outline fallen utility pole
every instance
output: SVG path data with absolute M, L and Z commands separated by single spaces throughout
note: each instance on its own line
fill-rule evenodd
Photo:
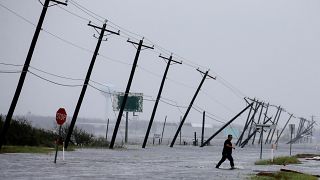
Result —
M 54 0 L 45 0 L 42 10 L 33 38 L 26 58 L 18 83 L 14 96 L 9 109 L 4 123 L 1 131 L 0 142 L 0 150 L 5 141 L 5 137 L 8 131 L 12 117 L 13 115 L 21 92 L 30 64 L 33 54 L 39 35 L 42 28 L 42 25 L 44 21 L 48 7 L 50 7 L 48 3 L 52 2 L 56 3 L 54 5 L 60 4 L 65 6 L 68 4 Z
M 111 33 L 112 34 L 120 35 L 120 31 L 116 32 L 109 30 L 106 29 L 106 21 L 103 25 L 103 27 L 99 27 L 91 24 L 89 21 L 88 26 L 92 27 L 96 30 L 99 29 L 100 31 L 100 33 L 95 50 L 88 69 L 85 80 L 83 84 L 82 88 L 76 107 L 70 124 L 66 138 L 65 143 L 65 148 L 67 148 L 70 140 L 71 138 L 72 133 L 81 107 L 83 99 L 85 95 L 87 87 L 89 83 L 90 78 L 95 62 L 97 56 L 100 48 L 101 42 L 103 41 L 104 33 L 107 32 Z
M 265 114 L 264 112 L 264 116 L 263 125 L 266 121 L 266 120 L 268 112 L 269 106 L 270 106 L 268 102 L 266 109 Z M 261 141 L 261 135 L 258 142 L 259 145 Z
M 217 79 L 216 78 L 209 75 L 208 74 L 209 70 L 208 69 L 205 73 L 201 71 L 198 68 L 197 71 L 198 71 L 202 74 L 204 74 L 204 75 L 201 82 L 200 83 L 190 103 L 185 114 L 184 113 L 183 119 L 182 119 L 178 128 L 171 143 L 170 147 L 173 147 L 174 144 L 178 135 L 181 130 L 182 126 L 183 125 L 194 102 L 204 82 L 207 77 L 207 76 L 213 79 Z
M 260 124 L 260 122 L 263 110 L 264 106 L 264 103 L 262 102 L 261 101 L 262 105 L 260 111 L 260 112 L 257 124 Z M 253 145 L 255 141 L 256 133 L 255 133 L 253 137 L 252 144 Z
M 247 144 L 251 138 L 256 132 L 257 134 L 257 129 L 254 129 L 254 132 L 250 134 L 249 134 L 248 138 L 243 141 L 240 145 L 241 149 L 242 148 L 246 145 L 247 145 Z M 268 118 L 268 120 L 262 123 L 264 124 L 269 123 L 267 122 L 271 121 L 272 117 L 270 118 Z M 262 138 L 261 134 L 260 136 L 260 140 Z
M 127 40 L 127 42 L 131 43 L 134 45 L 138 45 L 137 51 L 135 56 L 134 63 L 133 63 L 130 75 L 125 92 L 121 105 L 117 120 L 115 126 L 112 138 L 110 144 L 109 148 L 112 149 L 113 149 L 115 141 L 119 127 L 123 113 L 127 100 L 132 82 L 135 71 L 138 61 L 142 46 L 143 47 L 147 49 L 154 49 L 153 45 L 152 47 L 144 45 L 143 44 L 143 39 L 139 41 L 139 43 L 134 42 L 130 40 Z
M 265 144 L 269 143 L 270 144 L 274 134 L 274 131 L 272 131 L 276 129 L 270 129 L 267 137 L 265 141 Z M 276 116 L 273 122 L 273 125 L 276 125 L 276 127 L 279 120 L 282 110 L 282 109 L 279 105 L 278 109 L 278 113 L 279 111 L 277 118 Z M 270 137 L 270 141 L 269 142 L 269 137 Z M 273 132 L 272 134 L 270 133 Z M 271 135 L 271 138 L 270 136 Z
M 280 107 L 277 107 L 277 111 L 273 121 L 272 120 L 273 125 L 276 121 L 280 111 Z M 265 142 L 265 144 L 267 144 L 269 137 L 271 133 L 271 129 L 270 129 L 266 139 Z
M 209 142 L 218 134 L 225 128 L 230 124 L 236 119 L 249 108 L 253 105 L 253 102 L 250 104 L 239 113 L 228 122 L 224 125 L 215 133 L 202 144 L 201 145 L 200 147 L 203 147 L 204 146 Z
M 145 148 L 147 142 L 151 127 L 153 123 L 156 112 L 161 95 L 163 88 L 167 75 L 169 68 L 172 62 L 179 64 L 182 64 L 182 62 L 179 62 L 172 59 L 172 55 L 168 58 L 161 56 L 161 53 L 159 57 L 165 60 L 167 60 L 167 65 L 161 82 L 157 97 L 155 101 L 154 107 L 152 112 L 148 127 L 146 133 L 143 143 L 142 148 Z
M 290 114 L 290 116 L 283 128 L 278 136 L 276 141 L 275 144 L 278 144 L 278 142 L 283 132 L 287 126 L 289 122 L 293 116 L 293 114 Z
M 275 121 L 275 126 L 277 126 L 282 112 L 282 108 L 281 107 L 276 123 Z M 269 144 L 271 144 L 274 134 L 276 129 L 273 129 L 271 137 L 269 141 Z
M 243 136 L 250 122 L 249 120 L 253 107 L 254 106 L 251 106 L 247 117 L 245 125 L 241 134 L 237 142 L 236 141 L 236 145 L 241 144 Z M 245 99 L 248 105 L 249 104 L 250 104 L 246 99 Z
M 254 112 L 251 118 L 251 122 L 250 127 L 248 133 L 248 138 L 250 134 L 251 133 L 252 127 L 255 122 L 254 120 L 255 120 L 256 113 L 257 113 L 259 109 L 262 104 L 260 102 L 256 102 L 256 109 L 255 107 Z

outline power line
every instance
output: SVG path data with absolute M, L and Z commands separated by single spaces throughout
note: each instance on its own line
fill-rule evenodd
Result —
M 97 18 L 95 13 L 93 16 L 92 14 L 88 13 L 88 10 L 82 6 L 75 2 L 71 0 L 70 1 L 70 3 L 83 12 L 89 16 L 93 18 L 102 23 L 104 23 L 104 20 L 106 19 L 102 18 L 102 20 Z M 89 12 L 91 12 L 90 10 Z
M 101 22 L 102 21 L 101 19 L 105 20 L 106 18 L 99 15 L 88 9 L 76 2 L 72 0 L 71 1 L 71 3 L 77 8 L 84 12 L 91 17 L 95 18 L 96 19 Z M 227 81 L 224 79 L 219 74 L 219 78 L 220 78 L 225 82 L 220 81 L 218 81 L 229 89 L 237 96 L 240 98 L 246 97 L 244 93 L 243 93 L 238 89 L 236 88 Z M 187 59 L 175 53 L 172 53 L 176 56 L 184 61 L 184 64 L 188 66 L 196 69 L 196 68 L 200 67 L 204 69 L 209 69 L 206 67 L 201 65 Z M 149 39 L 148 38 L 144 38 L 148 41 L 153 44 L 162 52 L 168 54 L 170 54 L 170 51 L 167 50 L 159 45 L 158 45 Z M 130 33 L 140 38 L 145 37 L 138 34 L 128 30 L 110 21 L 108 21 L 120 29 Z M 132 38 L 138 39 L 128 34 L 127 35 Z M 76 15 L 75 13 L 72 14 Z
M 12 10 L 0 3 L 0 6 L 5 9 L 12 13 L 18 17 L 22 19 L 30 24 L 34 25 L 35 27 L 36 25 L 36 24 L 29 20 L 20 15 L 14 11 Z
M 33 71 L 28 70 L 28 72 L 37 77 L 41 79 L 51 83 L 54 84 L 62 86 L 71 87 L 79 87 L 83 85 L 81 84 L 75 85 L 65 84 L 59 83 L 48 79 L 41 76 L 37 74 L 32 72 Z
M 20 73 L 23 71 L 12 71 L 4 70 L 0 70 L 0 73 L 3 74 L 11 74 Z
M 78 9 L 90 17 L 102 23 L 106 18 L 103 17 L 86 8 L 75 1 L 71 0 L 71 4 L 72 4 Z M 219 75 L 218 82 L 227 88 L 238 97 L 242 99 L 242 98 L 247 96 L 243 92 L 234 86 Z M 128 30 L 112 22 L 113 21 L 107 21 L 114 26 L 107 25 L 115 29 L 114 25 L 115 26 L 123 31 L 128 33 L 121 33 L 126 35 L 121 37 L 136 39 L 142 38 L 143 36 Z M 94 52 L 86 48 L 80 46 L 56 35 L 46 30 L 42 29 L 43 31 L 56 38 L 70 45 L 87 52 L 93 53 Z M 184 60 L 184 64 L 190 67 L 195 68 L 201 67 L 206 69 L 206 67 L 189 60 L 183 57 L 173 53 L 174 55 L 183 60 Z M 33 22 L 0 3 L 0 6 L 13 14 L 28 23 L 36 26 Z M 144 38 L 149 42 L 153 44 L 158 49 L 163 53 L 170 54 L 170 51 L 169 51 L 157 44 L 147 38 Z M 113 59 L 104 55 L 100 54 L 99 56 L 107 60 L 113 61 L 119 63 L 127 65 L 132 65 L 123 61 Z M 90 19 L 86 18 L 59 6 L 62 9 L 70 14 L 79 18 L 86 21 L 90 21 Z M 168 80 L 172 81 L 185 87 L 194 88 L 194 87 L 185 84 L 168 78 Z M 159 76 L 158 74 L 151 72 L 146 71 L 146 69 L 139 67 L 143 70 L 155 76 Z M 2 73 L 18 73 L 18 71 L 2 71 Z M 154 52 L 159 53 L 159 51 L 153 50 Z M 223 107 L 227 107 L 224 104 Z
M 233 93 L 238 97 L 242 99 L 244 97 L 246 97 L 246 95 L 238 89 L 236 88 L 223 78 L 219 74 L 219 79 L 223 80 L 222 81 L 218 80 L 222 85 L 226 87 Z M 98 20 L 101 21 L 103 21 L 95 17 L 98 17 L 102 19 L 107 19 L 97 14 L 81 5 L 80 4 L 73 1 L 72 0 L 72 4 L 77 8 L 84 12 L 91 17 L 93 17 Z M 204 69 L 207 69 L 207 67 L 201 65 L 187 59 L 174 53 L 174 55 L 178 57 L 179 58 L 184 60 L 184 64 L 188 66 L 196 69 L 196 68 L 200 67 Z M 170 51 L 169 51 L 162 47 L 158 45 L 149 39 L 147 38 L 145 38 L 145 39 L 156 46 L 161 52 L 166 54 L 170 54 Z M 142 36 L 127 30 L 122 27 L 117 25 L 114 23 L 110 21 L 108 21 L 120 29 L 135 35 L 139 37 L 140 38 L 144 36 Z M 70 13 L 82 19 L 89 20 L 80 16 L 75 13 L 69 12 Z M 138 39 L 128 34 L 126 35 L 130 36 L 127 38 L 131 38 Z M 151 50 L 157 53 L 159 53 L 159 52 L 155 50 Z

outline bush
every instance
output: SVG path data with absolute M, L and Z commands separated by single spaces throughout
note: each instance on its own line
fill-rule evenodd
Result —
M 73 129 L 73 131 L 70 140 L 74 145 L 87 145 L 91 144 L 94 140 L 94 135 L 89 133 L 88 133 L 82 129 L 75 126 Z M 63 140 L 63 142 L 66 138 L 70 124 L 68 122 L 61 127 L 61 136 Z M 57 126 L 54 128 L 58 135 L 59 130 L 59 126 Z
M 8 145 L 31 146 L 41 146 L 54 147 L 54 138 L 55 136 L 53 132 L 47 130 L 35 128 L 31 126 L 30 122 L 29 122 L 25 119 L 20 118 L 16 120 L 13 119 L 11 120 L 9 128 L 6 135 L 4 144 Z M 4 117 L 0 115 L 0 126 L 1 130 L 4 123 Z
M 36 146 L 55 147 L 55 140 L 58 138 L 59 128 L 57 125 L 52 132 L 52 130 L 46 130 L 33 127 L 30 122 L 22 118 L 16 119 L 18 120 L 12 119 L 5 139 L 4 145 L 25 146 Z M 71 138 L 71 143 L 78 145 L 91 145 L 94 141 L 93 135 L 84 131 L 84 130 L 79 128 L 75 125 Z M 62 125 L 61 135 L 63 142 L 67 135 L 69 124 Z M 0 115 L 0 128 L 1 130 L 4 123 L 4 117 Z

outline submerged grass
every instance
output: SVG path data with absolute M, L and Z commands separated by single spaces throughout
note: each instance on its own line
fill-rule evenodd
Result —
M 264 160 L 260 160 L 255 162 L 255 165 L 278 165 L 295 164 L 299 164 L 300 162 L 296 156 L 284 156 L 282 157 L 277 157 L 273 159 L 273 161 L 270 160 L 272 159 Z
M 302 174 L 290 172 L 278 172 L 274 173 L 270 173 L 262 174 L 255 175 L 250 178 L 252 180 L 273 180 L 277 179 L 292 180 L 317 180 L 317 177 L 307 174 Z
M 30 146 L 3 146 L 1 150 L 0 149 L 0 153 L 50 153 L 55 151 L 55 148 L 46 147 Z M 75 148 L 70 147 L 66 150 L 69 151 L 73 151 L 74 149 Z M 62 149 L 62 147 L 59 147 L 60 152 Z

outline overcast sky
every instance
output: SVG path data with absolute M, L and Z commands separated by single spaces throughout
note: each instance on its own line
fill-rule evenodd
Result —
M 152 1 L 148 0 L 115 0 L 111 1 L 101 0 L 72 0 L 67 7 L 55 6 L 49 8 L 43 26 L 44 31 L 40 34 L 30 66 L 54 74 L 84 80 L 97 40 L 93 35 L 98 33 L 87 25 L 89 19 L 97 26 L 102 26 L 102 16 L 109 20 L 107 24 L 114 27 L 121 26 L 121 36 L 111 35 L 102 44 L 90 79 L 105 84 L 115 91 L 125 91 L 136 49 L 126 41 L 129 35 L 134 42 L 144 36 L 146 45 L 156 45 L 154 50 L 145 50 L 141 52 L 136 72 L 132 83 L 131 92 L 144 93 L 146 99 L 155 99 L 166 64 L 158 57 L 160 52 L 165 56 L 172 52 L 174 60 L 183 61 L 183 65 L 171 65 L 162 96 L 169 103 L 187 107 L 203 76 L 195 70 L 198 66 L 202 71 L 210 69 L 210 75 L 217 76 L 217 80 L 207 79 L 194 105 L 200 111 L 205 110 L 225 122 L 245 107 L 244 96 L 255 98 L 282 107 L 296 116 L 310 118 L 311 115 L 318 115 L 320 104 L 319 98 L 320 86 L 319 80 L 320 36 L 320 0 L 232 0 L 228 1 L 206 0 L 201 1 L 179 0 Z M 42 7 L 38 0 L 0 0 L 0 63 L 23 64 L 31 42 Z M 24 115 L 30 112 L 37 115 L 54 116 L 59 107 L 65 107 L 69 117 L 72 116 L 82 87 L 66 87 L 53 84 L 28 73 L 22 92 L 15 111 L 15 115 Z M 116 115 L 111 109 L 110 102 L 103 94 L 92 87 L 88 88 L 78 117 L 110 118 L 114 119 Z M 20 73 L 0 73 L 1 91 L 0 96 L 0 113 L 7 113 L 17 85 Z M 169 121 L 177 122 L 186 109 L 179 108 L 160 102 L 155 121 L 163 121 L 166 114 Z M 31 68 L 30 71 L 46 79 L 63 84 L 74 85 L 81 85 L 83 81 L 58 78 Z M 155 102 L 144 100 L 143 113 L 139 113 L 139 119 L 149 119 Z M 187 122 L 200 122 L 203 115 L 192 108 Z M 0 64 L 0 71 L 15 71 L 23 68 Z M 95 13 L 90 16 L 80 9 L 80 5 Z M 92 86 L 107 90 L 107 88 L 92 82 Z M 285 122 L 288 116 L 285 112 L 281 121 Z M 5 8 L 8 8 L 24 18 L 19 17 Z M 71 42 L 78 47 L 69 44 L 58 38 Z M 130 34 L 128 30 L 139 35 Z M 162 51 L 159 46 L 168 51 Z M 244 117 L 237 122 L 243 122 Z

